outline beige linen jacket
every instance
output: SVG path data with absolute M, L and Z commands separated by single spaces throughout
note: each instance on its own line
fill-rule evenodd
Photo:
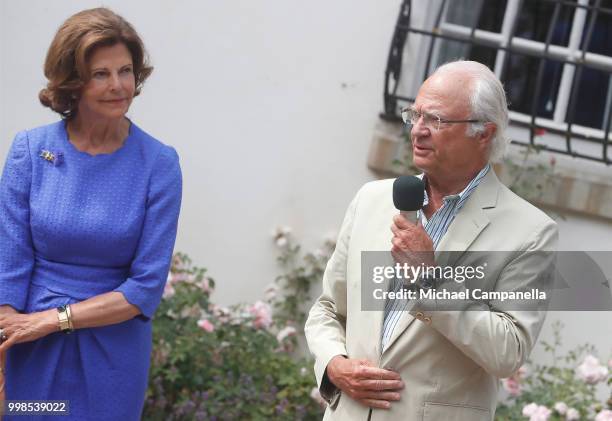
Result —
M 501 310 L 494 305 L 482 311 L 434 311 L 420 309 L 418 300 L 413 309 L 403 314 L 385 350 L 381 354 L 383 311 L 363 311 L 361 303 L 361 269 L 361 251 L 390 251 L 392 234 L 390 228 L 393 216 L 398 213 L 392 202 L 392 179 L 368 183 L 361 188 L 351 203 L 345 216 L 335 250 L 324 273 L 322 293 L 311 309 L 305 328 L 308 345 L 315 358 L 315 372 L 320 390 L 328 362 L 336 355 L 367 359 L 380 366 L 398 371 L 405 383 L 400 401 L 392 403 L 390 410 L 370 409 L 342 393 L 327 397 L 331 400 L 323 420 L 408 420 L 480 421 L 493 419 L 497 400 L 499 378 L 509 377 L 524 363 L 535 343 L 545 317 L 545 304 L 536 309 Z M 507 259 L 493 259 L 488 268 L 489 289 L 507 291 L 531 288 L 539 282 L 542 274 L 552 266 L 554 253 L 538 253 L 543 250 L 556 250 L 557 236 L 556 222 L 501 184 L 493 171 L 489 171 L 455 218 L 435 253 L 438 265 L 445 251 L 512 251 Z M 470 265 L 470 253 L 458 253 L 452 263 Z

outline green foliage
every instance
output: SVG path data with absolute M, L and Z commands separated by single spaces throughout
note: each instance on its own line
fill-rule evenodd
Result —
M 266 305 L 260 302 L 250 305 L 243 304 L 225 308 L 211 303 L 210 296 L 215 282 L 205 276 L 205 270 L 193 266 L 187 256 L 178 253 L 174 258 L 165 296 L 153 321 L 153 350 L 148 391 L 143 420 L 319 420 L 322 415 L 321 405 L 310 396 L 315 383 L 311 362 L 292 356 L 274 334 Z
M 504 161 L 510 180 L 508 186 L 513 192 L 527 200 L 537 200 L 541 199 L 546 189 L 554 186 L 555 182 L 555 160 L 551 159 L 548 165 L 538 162 L 534 162 L 530 159 L 541 153 L 544 147 L 537 145 L 530 145 L 521 149 L 520 153 L 522 157 L 519 162 L 509 158 L 505 158 Z
M 406 126 L 404 126 L 401 138 L 403 143 L 401 147 L 402 153 L 401 159 L 397 159 L 393 160 L 392 165 L 399 173 L 409 175 L 417 174 L 422 172 L 413 164 L 412 149 L 412 145 L 410 133 Z
M 312 253 L 301 254 L 301 245 L 296 244 L 289 229 L 279 228 L 275 235 L 275 241 L 279 248 L 280 253 L 277 260 L 282 272 L 275 280 L 275 290 L 281 292 L 270 299 L 274 309 L 274 321 L 279 327 L 286 326 L 295 326 L 301 333 L 307 316 L 305 305 L 311 302 L 310 292 L 313 284 L 320 284 L 327 263 L 335 247 L 334 241 L 330 239 L 326 240 L 321 248 Z
M 539 343 L 550 356 L 550 365 L 528 363 L 533 372 L 523 378 L 519 375 L 514 378 L 520 385 L 520 391 L 513 396 L 509 396 L 506 401 L 498 405 L 495 419 L 499 421 L 513 421 L 524 420 L 529 417 L 523 416 L 523 408 L 532 403 L 545 406 L 551 410 L 549 421 L 566 420 L 566 416 L 554 410 L 555 404 L 562 402 L 569 408 L 573 408 L 578 411 L 580 419 L 593 419 L 596 414 L 607 407 L 610 403 L 602 404 L 596 399 L 596 385 L 587 383 L 577 375 L 576 368 L 582 361 L 585 356 L 595 354 L 594 346 L 586 344 L 568 352 L 564 355 L 556 355 L 562 344 L 561 339 L 562 324 L 558 321 L 553 324 L 554 339 L 552 343 L 545 341 Z

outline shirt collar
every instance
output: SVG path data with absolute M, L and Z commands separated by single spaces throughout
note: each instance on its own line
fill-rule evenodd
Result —
M 490 169 L 490 164 L 486 164 L 480 171 L 467 185 L 461 192 L 443 197 L 443 202 L 455 202 L 461 200 L 473 190 L 474 186 L 478 184 L 481 179 L 487 174 Z M 425 188 L 424 195 L 423 207 L 427 206 L 429 202 L 428 195 Z M 416 176 L 421 178 L 425 184 L 427 182 L 424 172 Z

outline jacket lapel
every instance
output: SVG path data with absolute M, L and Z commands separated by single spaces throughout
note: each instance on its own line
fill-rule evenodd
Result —
M 463 252 L 467 251 L 483 229 L 490 223 L 483 209 L 494 208 L 496 205 L 498 193 L 501 184 L 494 172 L 492 167 L 454 219 L 435 252 L 435 256 L 437 265 L 445 266 L 454 264 Z M 404 311 L 383 353 L 387 352 L 395 342 L 413 322 L 415 318 L 406 311 Z
M 492 168 L 490 170 L 456 216 L 441 241 L 435 253 L 436 257 L 436 263 L 439 265 L 453 265 L 463 252 L 467 251 L 483 229 L 490 223 L 489 219 L 483 210 L 496 207 L 499 189 L 501 185 Z

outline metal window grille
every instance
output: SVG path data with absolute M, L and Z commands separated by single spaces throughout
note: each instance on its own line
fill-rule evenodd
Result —
M 510 118 L 513 125 L 527 128 L 529 134 L 522 139 L 513 139 L 512 144 L 538 146 L 549 151 L 604 163 L 610 165 L 612 160 L 609 156 L 610 135 L 612 120 L 612 42 L 612 24 L 612 0 L 463 0 L 463 5 L 470 2 L 474 7 L 470 10 L 464 7 L 459 11 L 464 20 L 468 12 L 471 22 L 453 23 L 449 13 L 460 4 L 455 0 L 403 0 L 390 47 L 385 75 L 383 120 L 400 121 L 399 109 L 415 101 L 416 92 L 407 93 L 402 78 L 404 52 L 412 36 L 420 39 L 420 55 L 422 75 L 413 75 L 421 82 L 425 80 L 437 63 L 447 45 L 462 45 L 471 60 L 486 61 L 502 81 L 509 95 L 513 93 L 516 77 L 529 79 L 528 83 L 522 80 L 523 93 L 517 103 L 510 102 Z M 429 8 L 429 24 L 419 28 L 412 23 L 414 7 Z M 533 10 L 539 10 L 535 30 L 531 31 L 531 40 L 519 31 L 532 16 Z M 557 142 L 544 144 L 538 143 L 536 138 L 544 131 L 556 135 Z M 532 70 L 526 77 L 527 68 L 518 69 L 512 80 L 512 62 L 529 63 Z M 574 144 L 586 142 L 601 152 L 585 154 Z M 498 16 L 496 23 L 487 22 L 492 14 Z M 607 87 L 600 86 L 592 88 L 598 80 Z M 542 96 L 549 98 L 546 104 L 542 103 Z M 591 99 L 595 96 L 600 99 L 594 103 Z M 589 115 L 590 106 L 593 112 Z

